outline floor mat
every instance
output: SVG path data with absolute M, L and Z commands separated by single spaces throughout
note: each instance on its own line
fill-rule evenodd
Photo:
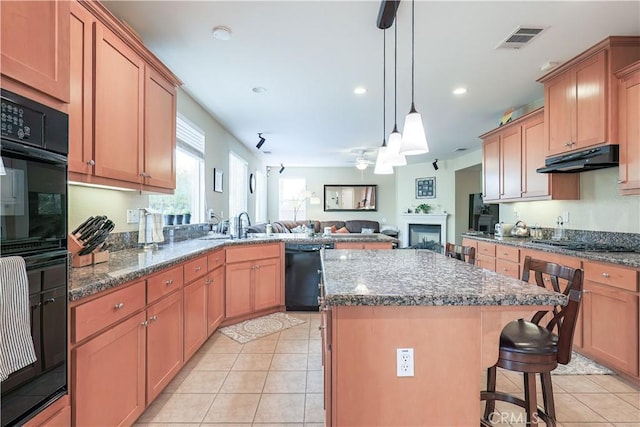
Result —
M 590 359 L 575 352 L 573 352 L 571 361 L 566 365 L 560 365 L 551 373 L 557 375 L 585 375 L 596 374 L 600 375 L 605 374 L 613 374 L 613 372 L 607 368 L 597 363 Z
M 221 328 L 219 331 L 223 334 L 242 344 L 244 344 L 253 340 L 305 323 L 306 322 L 284 313 L 279 312 L 249 320 L 244 321 L 240 323 Z

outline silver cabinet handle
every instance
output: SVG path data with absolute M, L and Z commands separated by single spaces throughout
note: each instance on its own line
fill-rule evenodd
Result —
M 608 273 L 604 272 L 603 271 L 602 276 L 605 278 L 609 278 L 610 276 Z
M 91 166 L 95 166 L 96 163 L 95 160 L 92 159 L 86 162 L 86 163 Z
M 169 285 L 173 284 L 173 280 L 171 279 L 167 280 L 165 282 L 166 285 Z
M 146 321 L 144 321 L 140 324 L 145 327 L 149 326 L 148 325 L 148 321 L 144 320 Z
M 209 279 L 204 282 L 206 283 L 204 284 L 209 285 L 215 281 L 213 279 Z
M 323 272 L 322 270 L 318 269 L 317 272 L 317 274 L 321 275 Z
M 50 298 L 44 301 L 44 305 L 50 304 L 55 302 L 56 301 L 55 298 Z
M 197 272 L 199 271 L 203 268 L 201 266 L 197 266 L 193 269 Z
M 151 316 L 148 320 L 152 322 L 157 321 L 157 315 L 153 315 L 155 316 Z
M 123 308 L 124 307 L 124 303 L 117 303 L 119 304 L 115 304 L 114 307 L 117 310 L 119 310 Z

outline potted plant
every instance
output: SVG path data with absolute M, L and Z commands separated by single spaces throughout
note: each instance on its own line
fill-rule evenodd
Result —
M 183 219 L 184 215 L 182 214 L 176 214 L 175 217 L 175 224 L 177 225 L 181 225 L 183 223 Z
M 173 208 L 168 208 L 164 211 L 167 212 L 163 215 L 164 223 L 165 225 L 170 226 L 174 225 L 175 216 L 173 212 Z
M 431 206 L 426 203 L 422 203 L 415 208 L 415 213 L 419 213 L 428 214 L 430 211 L 431 210 Z
M 186 224 L 190 224 L 191 216 L 191 214 L 189 210 L 185 210 L 183 214 L 183 223 Z

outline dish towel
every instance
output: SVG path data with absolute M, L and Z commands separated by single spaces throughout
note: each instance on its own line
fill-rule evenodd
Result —
M 164 242 L 163 227 L 163 215 L 160 213 L 151 213 L 152 233 L 152 241 L 155 243 L 159 243 Z
M 4 381 L 12 373 L 36 361 L 36 357 L 30 329 L 30 313 L 28 293 L 28 281 L 24 258 L 16 256 L 0 258 L 0 381 Z
M 153 243 L 160 243 L 164 242 L 163 227 L 163 217 L 161 213 L 151 212 L 147 209 L 141 209 L 140 212 L 138 243 L 146 244 Z

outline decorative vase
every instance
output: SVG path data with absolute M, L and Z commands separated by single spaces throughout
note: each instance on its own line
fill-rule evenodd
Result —
M 176 214 L 175 217 L 175 221 L 176 225 L 181 225 L 183 222 L 183 215 L 181 214 Z
M 175 215 L 171 214 L 166 214 L 165 213 L 164 218 L 165 225 L 169 225 L 169 226 L 174 224 Z
M 190 224 L 191 216 L 191 214 L 189 213 L 185 214 L 184 213 L 183 222 L 185 224 Z

